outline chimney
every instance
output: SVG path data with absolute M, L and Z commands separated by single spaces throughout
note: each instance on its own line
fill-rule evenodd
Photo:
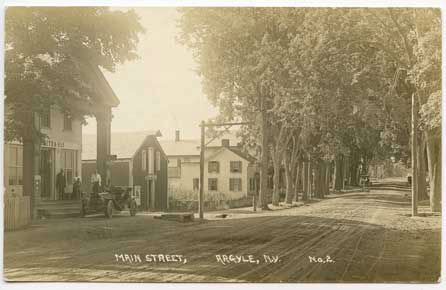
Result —
M 222 147 L 229 147 L 230 145 L 230 140 L 228 139 L 222 139 L 221 142 Z
M 180 140 L 180 131 L 179 130 L 175 130 L 175 142 L 179 142 Z

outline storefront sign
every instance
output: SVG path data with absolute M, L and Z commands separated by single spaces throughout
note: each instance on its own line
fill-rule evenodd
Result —
M 65 147 L 65 143 L 62 141 L 57 141 L 49 139 L 45 139 L 43 143 L 43 146 L 47 147 L 56 148 L 63 148 Z

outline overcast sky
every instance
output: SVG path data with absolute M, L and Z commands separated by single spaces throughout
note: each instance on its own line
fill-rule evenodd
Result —
M 163 139 L 173 139 L 175 129 L 179 129 L 183 138 L 199 138 L 200 131 L 198 125 L 201 120 L 213 117 L 217 114 L 217 109 L 212 106 L 202 92 L 200 79 L 193 70 L 197 67 L 190 50 L 178 43 L 175 39 L 178 31 L 177 22 L 179 15 L 175 8 L 139 8 L 135 10 L 140 16 L 141 24 L 145 27 L 146 33 L 141 35 L 138 51 L 140 59 L 120 66 L 115 73 L 104 73 L 107 79 L 120 100 L 120 105 L 113 110 L 112 132 L 151 130 L 160 129 L 163 135 Z M 88 119 L 88 125 L 83 128 L 84 133 L 96 133 L 96 123 L 94 119 Z

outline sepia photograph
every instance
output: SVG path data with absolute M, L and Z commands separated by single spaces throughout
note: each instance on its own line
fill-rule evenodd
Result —
M 152 282 L 309 283 L 437 283 L 441 282 L 442 161 L 442 10 L 437 7 L 225 7 L 11 6 L 4 8 L 3 186 L 3 280 L 7 282 Z

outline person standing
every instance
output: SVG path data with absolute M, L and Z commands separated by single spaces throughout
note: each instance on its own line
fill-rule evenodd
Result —
M 81 177 L 79 176 L 78 175 L 77 171 L 73 181 L 73 186 L 72 197 L 70 198 L 77 200 L 75 199 L 80 199 L 81 187 Z
M 63 168 L 62 168 L 58 174 L 57 173 L 56 180 L 56 187 L 59 201 L 60 199 L 61 201 L 64 197 L 65 188 L 66 184 L 66 179 Z
M 101 183 L 101 175 L 97 172 L 99 171 L 95 170 L 91 177 L 91 183 L 93 188 L 93 192 L 96 196 L 98 194 L 100 189 Z

